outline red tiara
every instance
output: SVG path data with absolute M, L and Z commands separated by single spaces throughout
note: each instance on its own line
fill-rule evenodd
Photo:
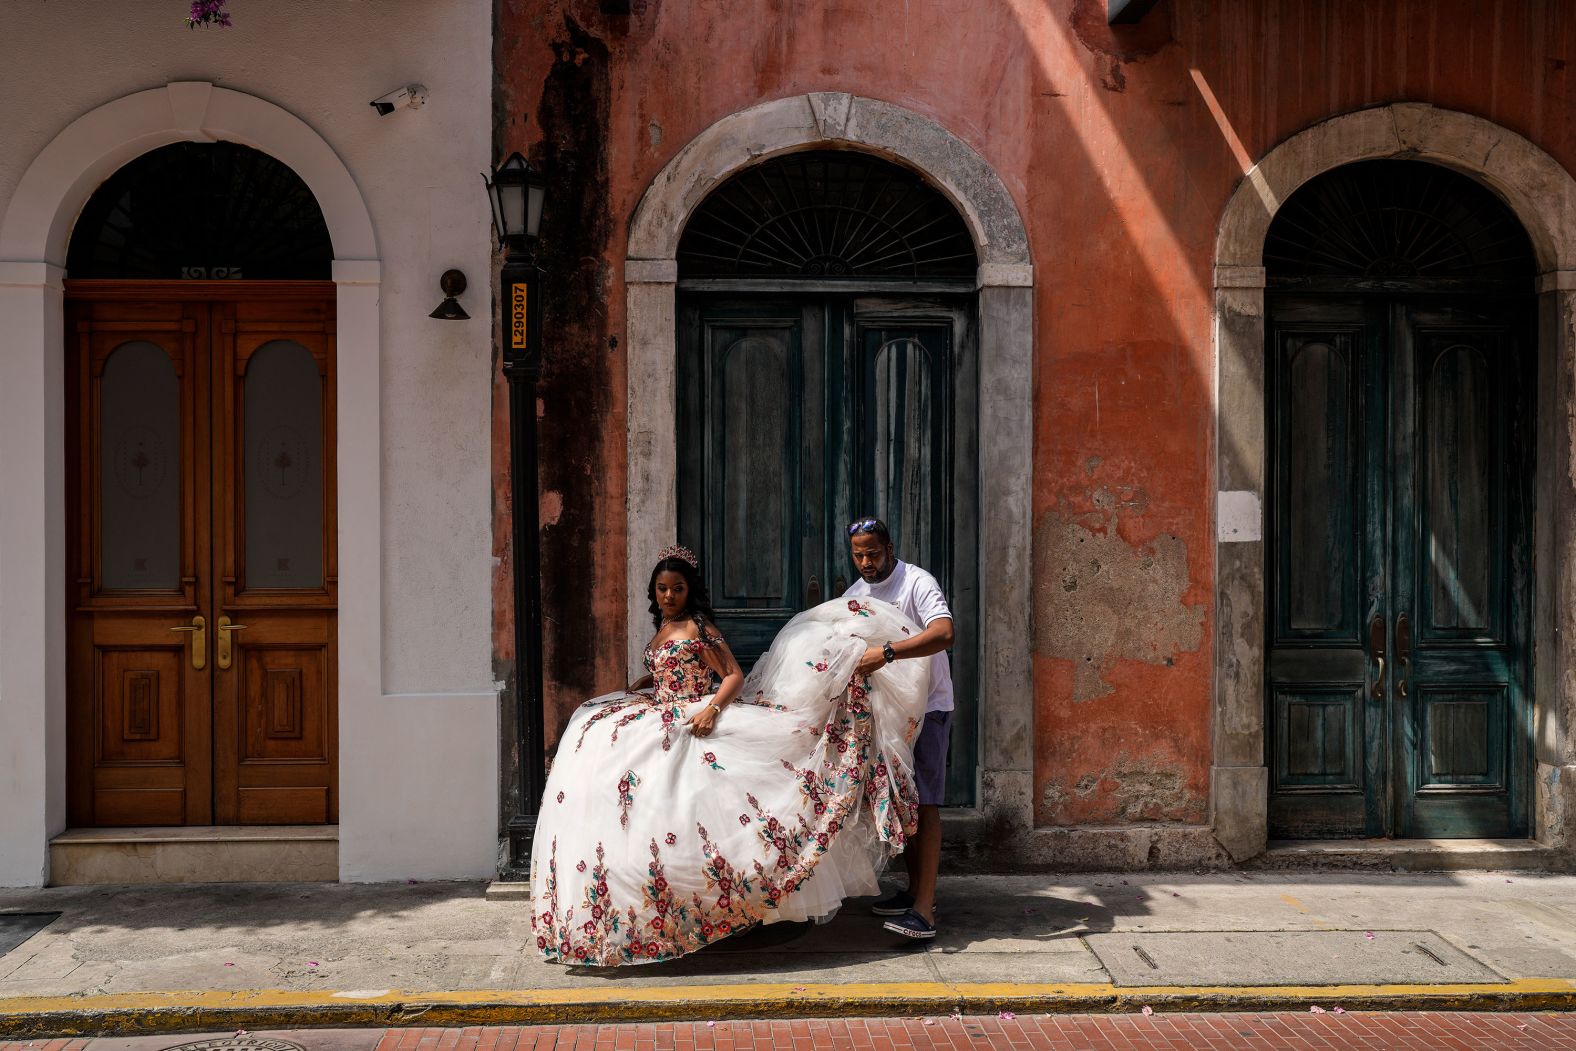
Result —
M 690 549 L 682 545 L 676 544 L 663 549 L 659 554 L 659 561 L 674 558 L 684 561 L 698 570 L 698 559 Z

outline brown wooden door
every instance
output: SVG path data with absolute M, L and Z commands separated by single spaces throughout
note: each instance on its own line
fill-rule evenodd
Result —
M 70 521 L 69 820 L 76 826 L 325 823 L 337 821 L 336 604 L 333 287 L 315 282 L 259 286 L 72 282 L 68 321 L 75 337 L 68 360 Z

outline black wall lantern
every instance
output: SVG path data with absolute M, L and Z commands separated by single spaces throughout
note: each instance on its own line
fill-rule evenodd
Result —
M 539 235 L 546 184 L 545 176 L 516 151 L 494 172 L 490 181 L 483 175 L 489 193 L 495 224 L 501 244 L 511 252 L 522 250 L 533 251 Z
M 517 775 L 517 804 L 505 823 L 509 851 L 504 876 L 512 880 L 528 879 L 532 843 L 546 777 L 543 684 L 536 391 L 542 361 L 540 275 L 535 256 L 546 192 L 546 178 L 515 152 L 485 182 L 489 193 L 498 238 L 505 252 L 500 284 L 503 304 L 502 367 L 508 387 L 509 403 L 515 665 L 515 738 L 512 749 Z

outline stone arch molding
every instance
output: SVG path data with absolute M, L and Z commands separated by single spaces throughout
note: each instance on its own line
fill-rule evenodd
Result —
M 815 93 L 768 102 L 727 116 L 702 132 L 669 162 L 649 187 L 631 221 L 628 254 L 634 260 L 667 260 L 675 258 L 679 239 L 690 214 L 711 191 L 736 172 L 782 153 L 828 146 L 854 148 L 884 156 L 919 172 L 941 190 L 959 210 L 972 232 L 981 265 L 1027 266 L 1030 262 L 1026 231 L 1013 200 L 995 172 L 975 150 L 934 120 L 893 104 L 843 93 Z
M 979 153 L 935 120 L 891 103 L 830 91 L 777 99 L 725 116 L 686 144 L 653 179 L 631 219 L 625 268 L 628 347 L 628 619 L 630 666 L 639 664 L 646 599 L 642 590 L 653 554 L 673 541 L 677 529 L 675 403 L 677 249 L 685 224 L 706 195 L 735 173 L 777 155 L 812 148 L 847 148 L 877 154 L 918 172 L 951 200 L 971 231 L 978 255 L 980 395 L 980 549 L 993 555 L 981 564 L 981 637 L 991 640 L 981 662 L 981 697 L 989 699 L 983 714 L 978 817 L 988 816 L 1024 827 L 1032 821 L 1032 681 L 1030 669 L 1030 485 L 1032 465 L 1032 267 L 1025 225 L 1002 180 Z
M 1484 184 L 1505 200 L 1528 231 L 1538 263 L 1539 384 L 1535 544 L 1538 561 L 1535 632 L 1536 836 L 1549 847 L 1569 847 L 1576 810 L 1576 754 L 1568 727 L 1576 708 L 1576 678 L 1561 673 L 1574 656 L 1567 641 L 1576 627 L 1576 599 L 1561 585 L 1576 567 L 1576 478 L 1572 476 L 1576 415 L 1576 181 L 1555 159 L 1525 137 L 1482 118 L 1421 103 L 1399 103 L 1336 116 L 1298 133 L 1275 147 L 1247 172 L 1223 212 L 1216 243 L 1214 270 L 1217 366 L 1217 583 L 1216 708 L 1212 800 L 1216 836 L 1235 858 L 1248 857 L 1265 849 L 1268 782 L 1265 754 L 1263 642 L 1266 616 L 1262 512 L 1268 447 L 1264 423 L 1264 241 L 1277 211 L 1296 189 L 1319 174 L 1351 162 L 1389 158 L 1419 159 L 1452 168 Z
M 261 98 L 204 82 L 174 82 L 108 102 L 73 121 L 35 158 L 22 177 L 0 224 L 0 260 L 42 262 L 62 267 L 72 226 L 91 193 L 113 172 L 148 150 L 175 142 L 229 140 L 262 150 L 292 168 L 314 192 L 328 225 L 336 260 L 375 260 L 377 253 L 371 218 L 357 186 L 341 160 L 316 131 L 293 114 Z

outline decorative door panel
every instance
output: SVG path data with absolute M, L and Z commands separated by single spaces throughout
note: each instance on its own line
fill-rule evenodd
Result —
M 1267 673 L 1272 750 L 1270 820 L 1281 835 L 1376 835 L 1382 827 L 1387 755 L 1383 694 L 1372 687 L 1368 649 L 1376 617 L 1382 633 L 1385 523 L 1380 490 L 1385 429 L 1381 318 L 1358 302 L 1342 305 L 1282 300 L 1274 314 L 1267 374 L 1270 386 L 1272 457 L 1268 515 L 1272 532 Z
M 852 462 L 855 515 L 871 513 L 889 523 L 895 547 L 905 559 L 929 569 L 942 582 L 949 580 L 952 561 L 950 431 L 952 382 L 951 325 L 945 322 L 922 325 L 857 321 L 858 356 L 853 363 L 851 380 L 855 432 Z
M 681 369 L 680 381 L 697 405 L 718 406 L 720 411 L 685 413 L 680 453 L 688 477 L 699 479 L 706 498 L 681 502 L 680 535 L 704 554 L 703 569 L 720 627 L 744 668 L 750 667 L 790 618 L 825 591 L 821 576 L 806 567 L 805 523 L 820 516 L 821 453 L 809 436 L 819 436 L 822 425 L 817 395 L 821 387 L 819 353 L 806 353 L 806 345 L 818 349 L 820 316 L 814 310 L 788 305 L 771 310 L 724 308 L 688 316 L 699 350 Z
M 1397 421 L 1395 702 L 1399 718 L 1400 826 L 1406 835 L 1503 837 L 1526 834 L 1531 753 L 1529 712 L 1531 515 L 1528 481 L 1532 476 L 1528 344 L 1504 310 L 1415 306 L 1397 318 L 1398 368 L 1394 414 Z
M 75 524 L 67 558 L 72 607 L 68 622 L 68 812 L 72 824 L 125 825 L 200 823 L 211 819 L 211 724 L 207 702 L 210 674 L 199 643 L 202 608 L 197 579 L 208 515 L 207 432 L 203 408 L 208 363 L 198 351 L 206 337 L 206 308 L 172 304 L 91 304 L 73 308 L 68 322 L 75 337 L 67 367 L 72 422 L 66 439 L 73 472 L 67 495 L 69 520 Z
M 888 523 L 898 557 L 931 571 L 947 595 L 961 643 L 949 652 L 955 691 L 955 711 L 948 766 L 947 801 L 964 805 L 973 803 L 978 736 L 977 672 L 974 633 L 976 540 L 974 511 L 977 488 L 972 427 L 956 425 L 958 406 L 974 404 L 974 374 L 967 312 L 943 300 L 856 297 L 844 314 L 845 344 L 841 417 L 844 422 L 830 495 L 838 525 L 871 513 Z M 841 593 L 841 574 L 848 571 L 847 536 L 834 528 L 827 557 L 836 570 L 835 593 Z
M 225 304 L 216 325 L 216 360 L 225 363 L 213 394 L 227 425 L 215 429 L 216 459 L 220 466 L 217 582 L 215 796 L 217 821 L 247 824 L 324 823 L 337 813 L 335 638 L 337 577 L 333 520 L 335 379 L 331 315 L 326 304 Z
M 891 526 L 899 556 L 935 572 L 952 603 L 962 642 L 951 651 L 957 698 L 948 801 L 966 804 L 973 801 L 977 745 L 976 655 L 973 629 L 976 600 L 975 449 L 972 427 L 957 427 L 961 406 L 976 402 L 969 312 L 953 301 L 889 295 L 720 295 L 691 298 L 681 311 L 677 406 L 679 539 L 699 552 L 720 626 L 747 670 L 795 612 L 843 593 L 853 576 L 845 525 L 858 515 L 878 514 Z
M 233 715 L 225 709 L 218 718 L 221 735 L 235 733 L 234 768 L 220 767 L 219 820 L 231 815 L 238 824 L 301 824 L 329 822 L 336 808 L 332 771 L 336 728 L 332 713 L 334 646 L 331 634 L 314 638 L 289 614 L 248 614 L 248 633 L 236 643 L 231 673 L 220 675 L 233 683 L 238 705 Z
M 298 302 L 255 288 L 249 298 L 222 286 L 72 282 L 69 318 L 78 340 L 67 366 L 71 422 L 68 431 L 71 610 L 68 700 L 68 812 L 77 826 L 333 821 L 334 631 L 332 288 L 308 285 Z M 271 641 L 299 648 L 302 735 L 278 787 L 313 793 L 310 807 L 293 794 L 238 804 L 236 771 L 254 745 L 237 731 L 242 714 L 237 667 L 253 608 L 266 608 Z M 244 369 L 248 357 L 262 360 L 265 391 L 254 402 L 250 449 L 272 474 L 252 478 L 253 557 L 275 573 L 262 587 L 246 583 L 247 447 Z
M 1267 679 L 1271 759 L 1270 823 L 1273 835 L 1511 836 L 1525 834 L 1529 767 L 1531 459 L 1528 355 L 1511 307 L 1444 307 L 1439 300 L 1281 296 L 1271 299 L 1270 391 L 1270 642 Z

